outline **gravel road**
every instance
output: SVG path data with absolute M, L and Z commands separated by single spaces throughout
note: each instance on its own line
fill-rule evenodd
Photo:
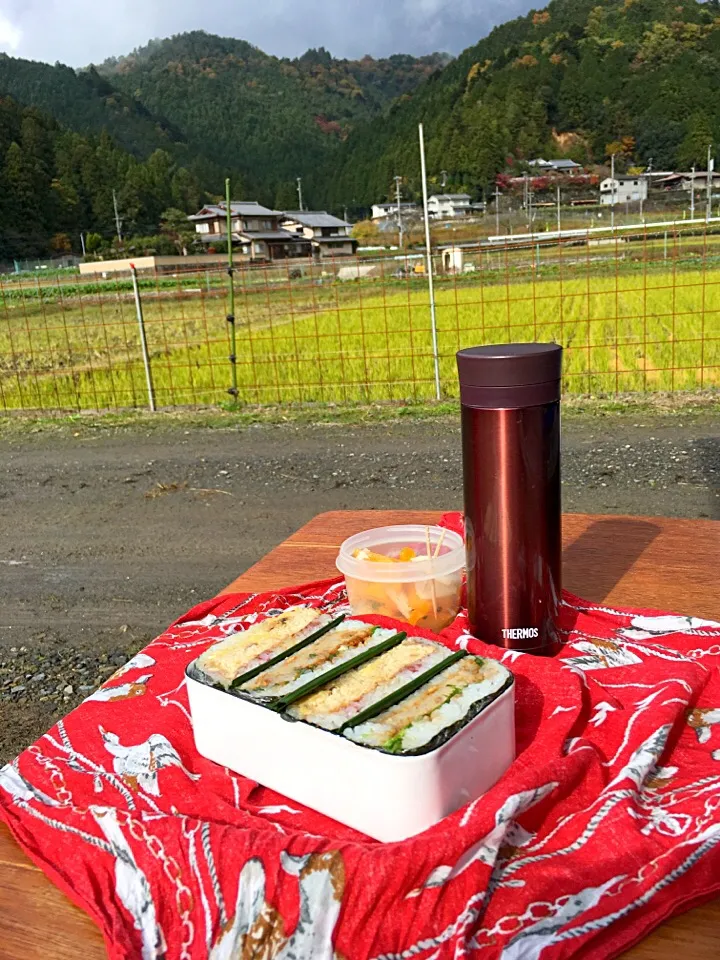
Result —
M 219 429 L 171 424 L 161 428 L 84 426 L 0 436 L 0 734 L 0 761 L 9 759 L 87 695 L 117 667 L 191 605 L 210 596 L 315 514 L 332 509 L 411 507 L 421 509 L 460 508 L 462 497 L 458 423 L 453 418 L 358 425 L 260 425 Z M 566 511 L 720 518 L 720 418 L 712 414 L 666 416 L 632 413 L 603 417 L 567 416 L 564 427 L 564 507 Z

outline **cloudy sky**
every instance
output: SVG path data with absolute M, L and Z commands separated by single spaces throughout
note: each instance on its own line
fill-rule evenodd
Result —
M 367 53 L 378 57 L 401 51 L 417 55 L 437 50 L 456 53 L 480 39 L 494 25 L 543 5 L 541 0 L 453 0 L 259 0 L 89 0 L 0 0 L 0 50 L 25 58 L 82 66 L 128 52 L 151 39 L 194 29 L 245 39 L 278 56 L 297 56 L 310 47 L 324 46 L 337 56 L 359 57 Z

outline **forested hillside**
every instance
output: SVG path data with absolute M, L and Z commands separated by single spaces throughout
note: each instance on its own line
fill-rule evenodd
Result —
M 367 57 L 360 61 L 336 60 L 325 49 L 311 50 L 294 60 L 276 58 L 243 41 L 219 37 L 196 31 L 153 43 L 127 57 L 106 62 L 100 69 L 113 85 L 182 132 L 194 155 L 212 157 L 225 167 L 240 171 L 247 193 L 282 208 L 296 203 L 295 184 L 297 176 L 308 177 L 321 168 L 331 176 L 337 149 L 357 122 L 378 117 L 396 97 L 403 98 L 450 58 L 437 54 L 420 58 L 398 55 L 381 61 Z
M 98 134 L 106 129 L 124 149 L 140 157 L 147 156 L 154 150 L 160 148 L 172 150 L 183 142 L 182 134 L 167 123 L 152 116 L 137 100 L 122 93 L 92 67 L 85 71 L 77 71 L 61 64 L 52 65 L 15 58 L 0 53 L 0 94 L 10 96 L 20 103 L 42 109 L 66 128 L 89 134 Z
M 715 0 L 554 0 L 547 7 L 499 27 L 419 88 L 412 97 L 393 106 L 385 123 L 358 127 L 344 143 L 335 178 L 324 178 L 323 203 L 360 208 L 387 195 L 394 174 L 405 175 L 407 193 L 417 195 L 420 189 L 416 123 L 425 121 L 430 177 L 446 169 L 452 186 L 476 193 L 494 183 L 496 173 L 510 160 L 566 155 L 581 161 L 602 162 L 610 152 L 621 152 L 622 160 L 668 168 L 705 164 L 708 142 L 720 143 L 720 4 Z
M 199 184 L 187 170 L 177 165 L 166 151 L 157 149 L 143 162 L 121 148 L 104 132 L 97 137 L 81 135 L 61 128 L 55 120 L 35 108 L 23 107 L 7 96 L 0 100 L 0 260 L 69 252 L 80 248 L 80 231 L 86 233 L 91 248 L 99 243 L 101 236 L 111 235 L 115 228 L 112 191 L 116 190 L 125 233 L 156 234 L 162 213 L 169 208 L 196 209 L 203 197 Z
M 281 206 L 296 206 L 295 179 L 320 168 L 332 170 L 334 157 L 353 124 L 381 114 L 394 99 L 406 95 L 449 58 L 437 54 L 419 59 L 400 55 L 384 60 L 339 61 L 320 48 L 292 61 L 271 57 L 247 43 L 197 32 L 154 43 L 126 57 L 80 71 L 0 55 L 0 229 L 0 259 L 80 250 L 80 231 L 111 239 L 115 231 L 112 191 L 116 191 L 125 234 L 148 235 L 156 245 L 160 216 L 169 207 L 192 213 L 208 195 L 224 193 L 224 176 L 230 176 L 238 193 Z
M 126 232 L 157 234 L 159 217 L 168 206 L 190 213 L 206 195 L 219 195 L 225 175 L 231 175 L 235 193 L 281 208 L 296 206 L 296 177 L 302 177 L 305 201 L 311 206 L 362 214 L 372 202 L 388 197 L 394 174 L 403 175 L 405 198 L 420 196 L 417 122 L 425 124 L 431 188 L 445 170 L 448 188 L 464 189 L 475 196 L 494 187 L 497 172 L 537 156 L 569 156 L 586 163 L 601 163 L 613 152 L 622 166 L 653 164 L 655 168 L 704 167 L 709 143 L 720 144 L 720 0 L 553 0 L 547 7 L 501 26 L 453 61 L 442 55 L 337 61 L 323 48 L 293 60 L 272 57 L 244 41 L 217 37 L 198 31 L 163 40 L 84 72 L 0 56 L 0 167 L 0 258 L 61 250 L 67 236 L 75 249 L 80 230 L 113 236 L 112 192 L 115 188 Z

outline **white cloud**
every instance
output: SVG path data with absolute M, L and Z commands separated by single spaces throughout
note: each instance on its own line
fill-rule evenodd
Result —
M 0 49 L 6 52 L 13 53 L 17 51 L 22 39 L 22 30 L 0 12 Z
M 339 0 L 265 0 L 260 4 L 244 0 L 214 0 L 210 5 L 190 0 L 0 0 L 0 46 L 20 56 L 51 62 L 58 60 L 77 66 L 100 62 L 107 57 L 126 53 L 150 39 L 196 29 L 246 39 L 272 54 L 295 57 L 311 46 L 325 46 L 336 56 L 359 57 L 366 53 L 380 57 L 401 51 L 418 55 L 440 49 L 455 53 L 476 42 L 494 25 L 529 10 L 533 0 Z

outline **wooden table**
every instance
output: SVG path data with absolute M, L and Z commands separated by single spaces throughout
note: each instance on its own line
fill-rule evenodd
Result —
M 720 522 L 571 515 L 564 517 L 564 586 L 590 601 L 664 609 L 720 621 L 720 595 L 717 588 L 720 557 Z M 106 956 L 101 934 L 89 918 L 74 906 L 17 847 L 4 825 L 0 824 L 0 957 L 4 960 L 100 960 Z M 227 587 L 223 593 L 261 591 L 334 575 L 337 549 L 343 539 L 361 530 L 390 523 L 434 522 L 440 514 L 409 511 L 328 512 L 315 518 Z M 625 955 L 626 960 L 677 960 L 677 956 L 700 960 L 716 960 L 720 955 L 720 899 L 667 922 Z

